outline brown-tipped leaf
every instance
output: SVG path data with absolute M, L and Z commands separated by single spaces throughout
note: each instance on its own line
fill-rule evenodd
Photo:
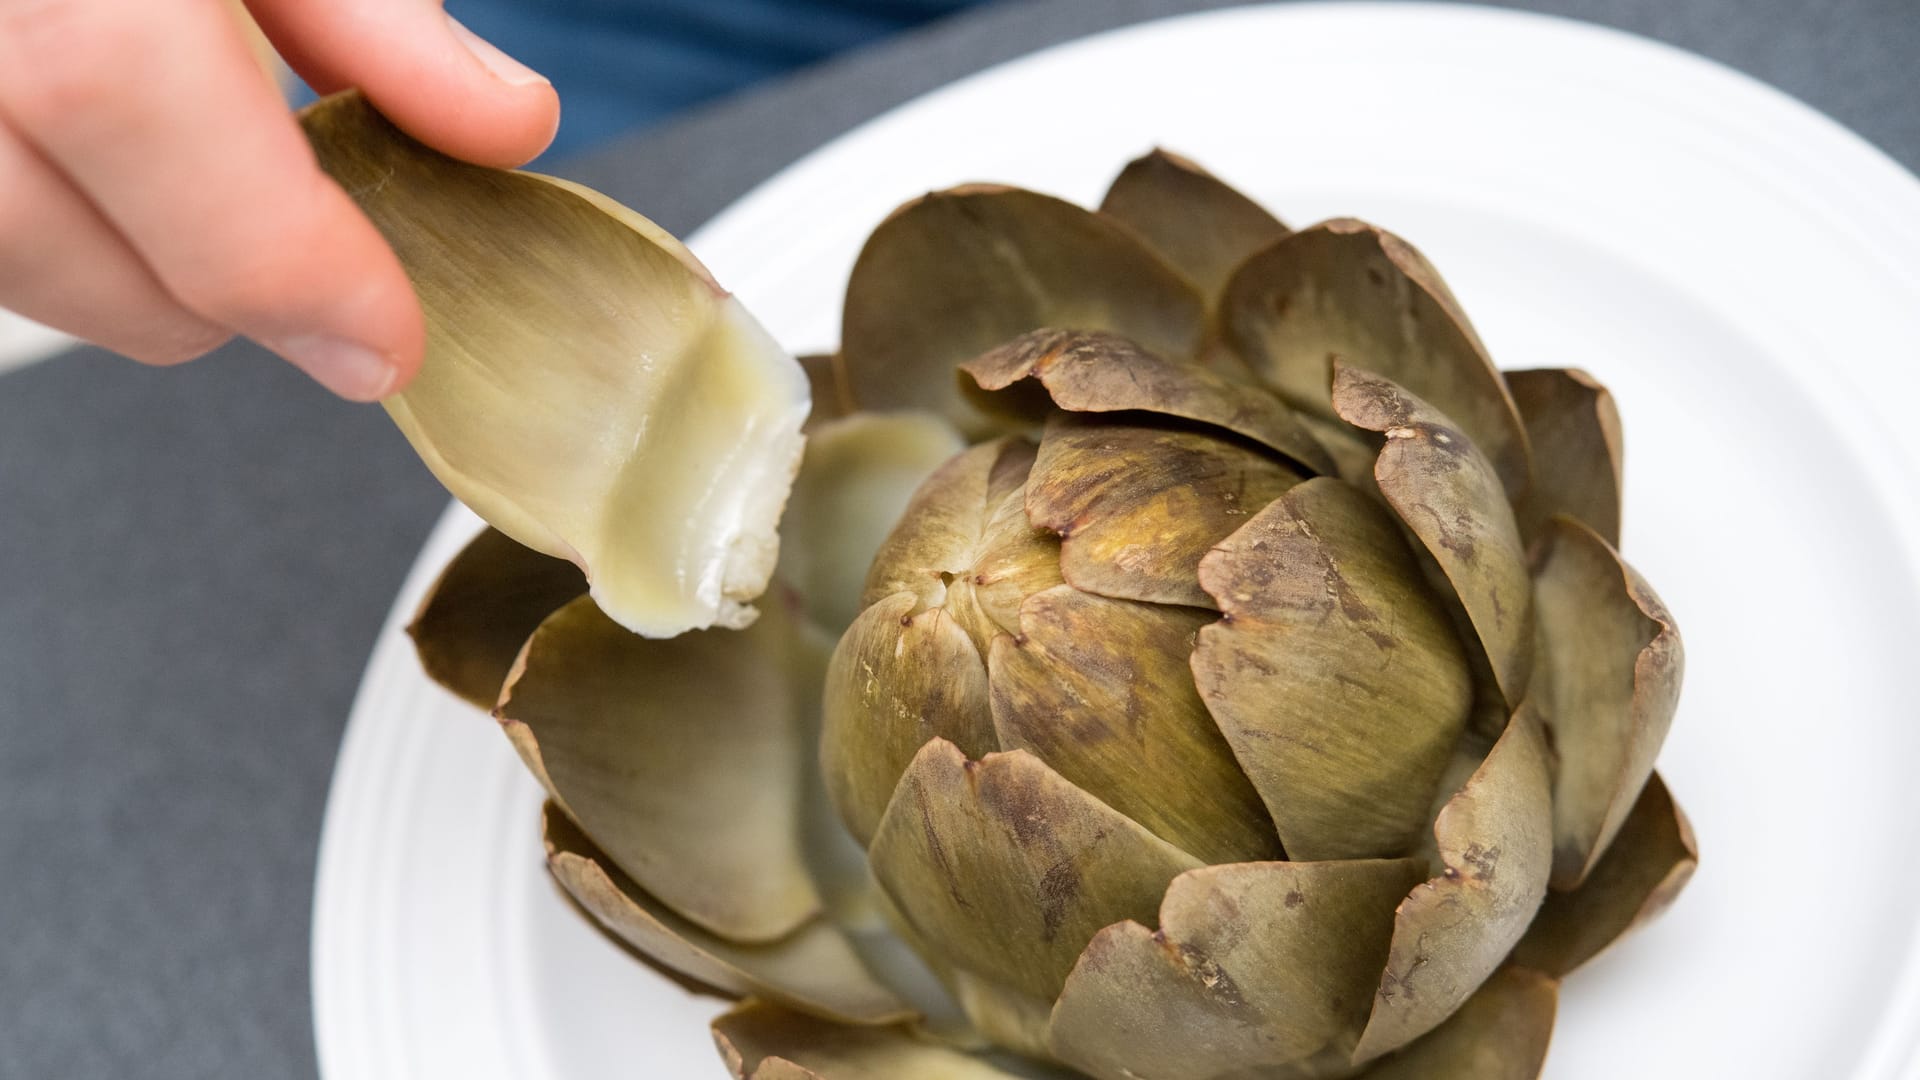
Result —
M 586 582 L 574 564 L 533 551 L 490 527 L 483 530 L 450 561 L 428 591 L 408 628 L 424 672 L 436 682 L 481 709 L 493 709 L 514 661 L 529 636 L 548 615 L 586 591 Z
M 1522 968 L 1508 967 L 1496 972 L 1449 1020 L 1425 1037 L 1368 1069 L 1358 1080 L 1537 1080 L 1544 1065 L 1557 1009 L 1558 983 L 1552 977 Z
M 1288 228 L 1260 205 L 1185 157 L 1158 148 L 1129 163 L 1112 183 L 1099 210 L 1131 227 L 1170 263 L 1190 278 L 1210 300 L 1220 295 L 1235 268 L 1250 255 L 1289 233 Z
M 1623 440 L 1620 417 L 1611 393 L 1588 373 L 1577 369 L 1543 369 L 1503 373 L 1528 434 L 1534 452 L 1534 484 L 1517 504 L 1523 537 L 1531 540 L 1543 534 L 1554 514 L 1565 513 L 1583 521 L 1611 545 L 1619 545 L 1621 512 Z

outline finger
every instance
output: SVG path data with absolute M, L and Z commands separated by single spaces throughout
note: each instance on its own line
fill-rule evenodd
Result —
M 223 7 L 204 0 L 12 0 L 0 5 L 0 114 L 74 183 L 130 243 L 175 299 L 209 322 L 246 334 L 285 356 L 342 396 L 364 400 L 383 396 L 412 376 L 424 346 L 423 316 L 395 256 L 343 191 L 320 172 L 304 138 Z
M 559 100 L 547 80 L 446 15 L 436 0 L 252 0 L 250 10 L 292 68 L 320 93 L 356 86 L 389 118 L 416 138 L 452 156 L 483 165 L 518 166 L 541 152 L 553 139 L 559 120 Z
M 0 124 L 0 216 L 0 306 L 149 364 L 168 364 L 190 359 L 214 348 L 228 337 L 228 332 L 190 312 L 173 299 L 127 243 L 63 177 L 12 132 Z

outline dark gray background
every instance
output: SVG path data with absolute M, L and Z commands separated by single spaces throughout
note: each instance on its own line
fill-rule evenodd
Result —
M 446 498 L 378 408 L 339 403 L 258 349 L 240 343 L 185 368 L 154 371 L 87 349 L 0 378 L 0 1078 L 301 1078 L 315 1074 L 309 1006 L 308 935 L 314 860 L 328 779 L 352 692 L 393 595 Z M 608 190 L 682 235 L 800 154 L 860 121 L 955 77 L 1058 41 L 1151 17 L 1229 4 L 1170 0 L 1047 0 L 991 6 L 723 102 L 556 170 Z M 1547 0 L 1506 5 L 1582 18 L 1678 44 L 1753 74 L 1828 112 L 1914 170 L 1920 163 L 1920 0 Z

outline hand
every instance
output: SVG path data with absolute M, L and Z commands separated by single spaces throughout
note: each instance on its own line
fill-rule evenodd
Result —
M 214 0 L 0 0 L 0 305 L 148 363 L 169 364 L 193 358 L 240 333 L 279 353 L 342 397 L 373 401 L 404 386 L 418 367 L 425 340 L 422 315 L 402 269 L 382 238 L 341 189 L 320 172 L 298 127 L 226 5 Z M 558 124 L 558 100 L 547 81 L 451 21 L 436 0 L 249 0 L 251 12 L 292 68 L 321 93 L 356 85 L 399 127 L 452 156 L 488 165 L 519 165 L 547 146 Z

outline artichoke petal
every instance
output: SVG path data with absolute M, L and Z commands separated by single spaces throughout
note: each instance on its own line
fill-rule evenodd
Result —
M 1623 465 L 1623 439 L 1618 409 L 1610 392 L 1589 374 L 1577 369 L 1543 369 L 1503 373 L 1534 450 L 1535 475 L 1533 487 L 1517 504 L 1523 537 L 1530 541 L 1544 534 L 1553 515 L 1563 512 L 1583 521 L 1611 545 L 1619 546 Z
M 804 354 L 797 359 L 808 380 L 811 405 L 808 421 L 803 430 L 810 435 L 819 425 L 854 414 L 857 410 L 851 398 L 841 357 L 836 354 Z
M 1306 860 L 1397 855 L 1412 848 L 1426 823 L 1433 793 L 1466 721 L 1472 690 L 1467 661 L 1445 611 L 1432 595 L 1398 529 L 1382 508 L 1339 480 L 1317 477 L 1290 490 L 1215 548 L 1200 564 L 1199 579 L 1227 617 L 1201 630 L 1190 666 L 1201 696 L 1269 810 L 1289 857 Z
M 919 1037 L 906 1027 L 852 1026 L 834 1023 L 765 1002 L 747 1000 L 713 1022 L 712 1029 L 717 1047 L 736 1080 L 1016 1080 L 1020 1076 L 973 1056 Z
M 969 761 L 951 742 L 934 738 L 919 752 L 902 778 L 869 850 L 875 876 L 917 939 L 935 951 L 935 967 L 962 972 L 1044 1003 L 1055 999 L 1084 946 L 1103 927 L 1122 920 L 1151 921 L 1170 880 L 1201 863 L 1066 781 L 1032 754 L 1016 750 Z
M 1304 426 L 1300 417 L 1277 399 L 1194 363 L 1166 360 L 1115 334 L 1093 331 L 1041 329 L 1014 339 L 960 366 L 978 385 L 982 409 L 1009 411 L 1030 423 L 1044 419 L 1048 403 L 1021 391 L 1037 380 L 1053 406 L 1072 412 L 1091 413 L 1134 411 L 1157 413 L 1218 427 L 1260 443 L 1314 474 L 1332 473 L 1335 462 Z
M 1634 807 L 1670 727 L 1677 704 L 1684 667 L 1684 651 L 1674 619 L 1646 581 L 1591 528 L 1566 516 L 1556 517 L 1542 541 L 1535 574 L 1536 602 L 1540 617 L 1547 692 L 1546 717 L 1559 758 L 1554 787 L 1555 850 L 1553 884 L 1558 891 L 1573 888 L 1586 878 Z
M 1114 598 L 1211 608 L 1215 602 L 1200 586 L 1196 574 L 1202 555 L 1300 480 L 1300 476 L 1263 453 L 1228 438 L 1131 420 L 1055 414 L 1049 421 L 1027 484 L 1026 509 L 1031 523 L 1061 536 L 1060 568 L 1065 580 L 1079 589 Z
M 1279 858 L 1282 851 L 1270 818 L 1194 689 L 1187 662 L 1198 629 L 1212 617 L 1203 611 L 1104 598 L 1062 585 L 1031 596 L 1020 611 L 1020 635 L 996 638 L 987 664 L 994 726 L 1002 749 L 1026 749 L 1072 783 L 1168 841 L 1210 863 Z
M 787 670 L 796 648 L 790 623 L 776 608 L 747 631 L 709 630 L 664 640 L 642 638 L 623 630 L 584 596 L 551 615 L 530 637 L 495 715 L 556 803 L 586 832 L 610 860 L 661 902 L 714 934 L 736 941 L 768 942 L 794 930 L 818 912 L 820 899 L 803 859 L 798 825 L 805 753 L 798 704 Z
M 871 234 L 851 273 L 843 313 L 843 363 L 854 401 L 864 409 L 925 408 L 941 413 L 970 435 L 986 434 L 996 426 L 967 401 L 953 372 L 958 365 L 1019 334 L 1045 326 L 1112 330 L 1163 356 L 1189 357 L 1199 350 L 1205 330 L 1205 304 L 1192 285 L 1143 244 L 1132 231 L 1103 216 L 1050 196 L 998 185 L 970 185 L 928 195 L 899 208 Z
M 856 618 L 835 649 L 827 670 L 821 755 L 830 795 L 849 830 L 862 845 L 870 844 L 898 782 L 915 755 L 931 737 L 945 738 L 973 758 L 998 750 L 990 707 L 987 669 L 974 641 L 945 609 L 918 610 L 913 594 L 899 593 L 875 603 Z
M 1429 1034 L 1364 1072 L 1359 1080 L 1537 1080 L 1545 1062 L 1557 1008 L 1558 982 L 1542 973 L 1509 966 L 1493 974 L 1453 1016 Z
M 530 548 L 580 564 L 602 609 L 634 632 L 661 637 L 712 625 L 745 626 L 775 566 L 777 521 L 799 458 L 808 408 L 806 375 L 680 243 L 644 218 L 587 189 L 553 178 L 464 165 L 416 143 L 378 115 L 361 95 L 350 93 L 324 99 L 301 114 L 320 165 L 354 197 L 404 263 L 426 315 L 427 357 L 415 382 L 384 404 L 435 477 L 489 523 Z
M 642 889 L 610 860 L 557 806 L 549 801 L 543 813 L 543 833 L 549 869 L 563 889 L 610 932 L 659 964 L 728 994 L 765 996 L 809 1012 L 856 1024 L 888 1024 L 912 1018 L 913 1012 L 868 973 L 846 938 L 825 919 L 811 919 L 780 941 L 756 945 L 732 942 L 692 924 Z
M 1417 536 L 1451 584 L 1483 648 L 1509 708 L 1526 696 L 1533 661 L 1534 623 L 1531 576 L 1513 512 L 1489 460 L 1446 415 L 1394 383 L 1370 372 L 1336 363 L 1333 385 L 1333 407 L 1347 423 L 1386 436 L 1374 472 L 1380 491 L 1408 529 Z
M 1551 798 L 1549 787 L 1549 749 L 1534 708 L 1523 704 L 1481 765 L 1441 811 L 1434 825 L 1441 873 L 1413 889 L 1397 910 L 1388 960 L 1375 995 L 1372 1012 L 1353 1056 L 1363 1063 L 1400 1048 L 1441 1025 L 1499 967 L 1530 924 L 1544 897 L 1552 859 Z
M 1158 148 L 1129 163 L 1112 183 L 1101 204 L 1100 211 L 1132 228 L 1159 254 L 1189 278 L 1210 299 L 1220 296 L 1235 268 L 1255 252 L 1289 234 L 1290 230 L 1262 206 L 1187 158 Z
M 484 529 L 445 566 L 428 591 L 407 628 L 424 671 L 437 683 L 481 709 L 491 710 L 498 700 L 516 656 L 542 620 L 588 589 L 582 574 L 573 564 L 532 550 L 490 527 Z
M 1674 901 L 1690 879 L 1697 864 L 1697 850 L 1691 826 L 1657 772 L 1650 777 L 1620 831 L 1585 881 L 1571 892 L 1551 892 L 1514 954 L 1514 963 L 1562 977 L 1587 962 L 1624 935 L 1662 913 Z
M 1451 417 L 1493 463 L 1509 494 L 1525 492 L 1530 471 L 1526 435 L 1508 391 L 1460 307 L 1427 260 L 1395 234 L 1353 219 L 1334 219 L 1291 234 L 1251 257 L 1234 274 L 1221 305 L 1222 335 L 1260 377 L 1296 407 L 1333 418 L 1328 390 L 1332 364 L 1337 360 L 1382 373 Z
M 813 429 L 782 520 L 779 579 L 796 588 L 813 620 L 834 634 L 842 632 L 859 612 L 858 600 L 874 555 L 919 486 L 934 470 L 964 448 L 960 437 L 945 421 L 926 413 L 879 414 L 861 413 L 822 423 Z
M 1350 1043 L 1366 1020 L 1370 997 L 1385 959 L 1397 903 L 1427 872 L 1418 859 L 1319 862 L 1258 862 L 1206 867 L 1174 878 L 1160 907 L 1158 932 L 1134 922 L 1117 923 L 1098 933 L 1081 956 L 1052 1013 L 1051 1045 L 1058 1058 L 1102 1080 L 1207 1080 L 1241 1070 L 1297 1063 L 1339 1039 Z

